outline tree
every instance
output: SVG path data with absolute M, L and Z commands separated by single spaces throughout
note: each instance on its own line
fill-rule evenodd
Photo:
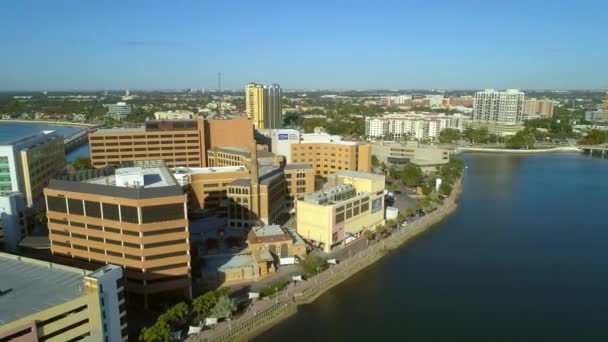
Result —
M 455 141 L 457 141 L 461 138 L 461 134 L 459 130 L 455 129 L 451 129 L 449 128 L 441 131 L 439 135 L 439 141 L 442 143 L 451 143 Z
M 422 190 L 423 194 L 427 196 L 431 194 L 434 188 L 427 183 L 422 186 Z
M 375 230 L 377 234 L 381 234 L 386 230 L 385 227 L 386 226 L 381 225 L 377 225 L 375 228 Z
M 407 186 L 414 186 L 419 185 L 423 178 L 422 170 L 417 165 L 411 164 L 406 164 L 401 170 L 400 174 L 401 178 Z
M 394 220 L 388 220 L 386 224 L 389 227 L 394 227 L 396 225 L 396 221 Z
M 39 224 L 45 224 L 48 222 L 47 219 L 46 211 L 43 209 L 38 209 L 34 214 L 34 221 Z
M 404 214 L 399 213 L 397 217 L 397 221 L 400 222 L 402 222 L 406 220 L 406 217 L 402 215 Z
M 526 130 L 523 130 L 518 132 L 508 140 L 506 144 L 508 148 L 518 149 L 522 148 L 529 149 L 533 147 L 535 142 L 535 138 L 533 134 Z
M 86 157 L 78 157 L 72 164 L 72 166 L 76 171 L 93 169 L 90 158 Z
M 373 240 L 374 236 L 374 233 L 372 231 L 368 230 L 367 230 L 363 232 L 364 236 L 367 240 Z
M 608 139 L 608 132 L 600 131 L 602 130 L 593 129 L 582 139 L 579 142 L 579 144 L 586 145 L 596 145 L 605 143 Z
M 309 254 L 304 258 L 300 264 L 301 267 L 305 274 L 309 276 L 312 276 L 316 274 L 320 268 L 324 266 L 324 260 L 323 260 L 318 256 L 313 254 Z
M 193 310 L 199 315 L 198 320 L 202 320 L 216 304 L 217 300 L 215 293 L 216 292 L 210 291 L 199 296 L 193 300 L 192 304 Z
M 372 166 L 376 167 L 379 166 L 379 162 L 378 158 L 374 155 L 373 154 L 371 158 Z
M 414 209 L 412 208 L 407 208 L 406 211 L 406 215 L 409 217 L 413 215 L 414 213 Z
M 171 342 L 172 340 L 171 331 L 170 327 L 168 323 L 164 321 L 158 321 L 150 327 L 145 327 L 141 329 L 139 337 L 139 341 L 146 342 Z
M 166 321 L 167 322 L 173 322 L 178 321 L 184 318 L 189 312 L 189 306 L 184 302 L 180 302 L 172 307 L 163 314 L 161 315 L 162 319 Z
M 237 309 L 236 301 L 228 296 L 221 296 L 209 314 L 215 318 L 227 318 L 231 317 L 233 312 Z
M 452 187 L 450 184 L 446 183 L 442 183 L 440 186 L 439 191 L 440 194 L 445 196 L 449 196 L 452 191 Z

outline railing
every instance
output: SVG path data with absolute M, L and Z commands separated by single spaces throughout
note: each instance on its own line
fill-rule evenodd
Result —
M 397 227 L 393 234 L 382 240 L 374 242 L 362 251 L 355 253 L 351 256 L 344 259 L 337 265 L 332 266 L 309 280 L 287 287 L 283 290 L 256 303 L 249 309 L 234 321 L 220 323 L 215 328 L 203 331 L 198 335 L 188 339 L 190 341 L 220 342 L 246 338 L 251 334 L 260 331 L 265 325 L 273 322 L 277 316 L 286 314 L 290 310 L 295 313 L 297 305 L 311 302 L 326 291 L 381 258 L 388 249 L 397 247 L 441 220 L 455 208 L 455 203 L 461 192 L 461 179 L 454 186 L 454 191 L 436 210 L 418 219 L 404 227 Z

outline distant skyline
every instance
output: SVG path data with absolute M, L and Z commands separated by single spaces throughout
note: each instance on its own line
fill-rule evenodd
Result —
M 266 1 L 257 3 L 253 1 L 65 1 L 3 0 L 0 4 L 3 51 L 0 55 L 0 91 L 21 90 L 69 90 L 217 88 L 217 72 L 222 72 L 222 89 L 243 89 L 249 81 L 267 84 L 277 83 L 286 89 L 480 89 L 486 88 L 551 89 L 608 89 L 608 2 L 597 0 L 524 1 L 518 0 L 504 2 L 472 0 L 450 1 Z

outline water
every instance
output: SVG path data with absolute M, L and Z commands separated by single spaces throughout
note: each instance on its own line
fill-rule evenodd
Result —
M 463 159 L 467 166 L 464 191 L 457 211 L 429 232 L 323 295 L 314 303 L 300 307 L 298 313 L 258 338 L 257 341 L 569 341 L 608 341 L 608 225 L 606 221 L 606 200 L 608 196 L 608 160 L 593 159 L 580 155 L 549 155 L 527 156 L 492 155 L 464 155 Z
M 77 127 L 59 126 L 39 124 L 21 123 L 12 123 L 0 122 L 0 140 L 12 139 L 17 138 L 34 133 L 46 130 L 52 130 L 67 137 L 81 130 L 82 129 Z M 66 156 L 66 161 L 70 162 L 79 157 L 84 157 L 89 156 L 89 148 L 87 143 L 74 150 L 67 155 Z

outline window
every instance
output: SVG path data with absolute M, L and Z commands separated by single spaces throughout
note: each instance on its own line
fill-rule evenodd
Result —
M 173 220 L 185 219 L 184 206 L 180 203 L 175 204 L 171 204 L 143 207 L 141 208 L 142 212 L 142 223 L 148 223 L 161 222 Z
M 68 225 L 68 221 L 66 220 L 60 220 L 51 218 L 50 221 L 52 223 L 57 224 Z
M 86 216 L 90 217 L 101 218 L 101 214 L 100 203 L 96 202 L 89 201 L 85 201 L 85 204 Z
M 67 207 L 65 198 L 60 197 L 48 196 L 47 197 L 47 206 L 48 204 L 47 210 L 56 212 L 67 213 Z
M 176 264 L 161 266 L 149 268 L 146 270 L 151 273 L 153 272 L 165 270 L 170 269 L 178 268 L 187 267 L 188 264 L 186 263 L 180 263 Z
M 82 200 L 72 199 L 68 199 L 68 204 L 69 212 L 70 214 L 79 215 L 84 215 L 83 203 Z
M 118 205 L 115 204 L 103 203 L 102 202 L 103 214 L 104 219 L 114 220 L 115 221 L 119 221 L 119 214 Z
M 181 240 L 164 241 L 162 242 L 145 244 L 144 247 L 144 249 L 151 248 L 168 246 L 178 244 L 185 244 L 186 242 L 186 240 L 180 239 Z
M 119 234 L 121 233 L 120 229 L 108 227 L 106 227 L 103 229 L 107 232 Z
M 178 227 L 180 228 L 175 228 L 146 232 L 143 233 L 144 236 L 152 236 L 166 234 L 173 233 L 184 232 L 186 228 L 182 227 Z
M 340 223 L 344 221 L 344 213 L 340 213 L 336 215 L 335 220 L 336 223 Z
M 138 212 L 137 207 L 127 206 L 125 205 L 121 205 L 121 218 L 123 222 L 135 223 L 139 223 L 138 218 Z
M 173 257 L 186 255 L 187 253 L 187 251 L 179 251 L 177 252 L 167 253 L 149 256 L 146 256 L 146 260 L 155 260 Z
M 126 247 L 134 248 L 139 249 L 141 245 L 132 243 L 127 242 L 123 242 L 123 245 Z

